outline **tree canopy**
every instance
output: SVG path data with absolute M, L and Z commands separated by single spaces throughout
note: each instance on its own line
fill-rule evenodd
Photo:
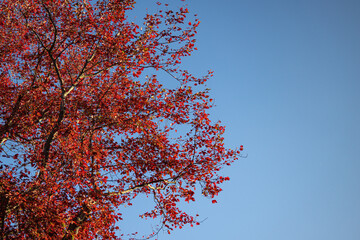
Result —
M 178 208 L 180 200 L 195 201 L 195 188 L 199 187 L 204 196 L 212 198 L 222 191 L 218 184 L 230 179 L 219 174 L 222 167 L 230 164 L 240 156 L 242 147 L 234 150 L 225 148 L 223 141 L 224 127 L 218 122 L 212 122 L 208 115 L 213 103 L 205 84 L 211 74 L 198 78 L 180 67 L 183 57 L 188 56 L 196 49 L 194 45 L 199 19 L 187 20 L 188 10 L 185 6 L 173 10 L 166 4 L 158 2 L 157 12 L 145 14 L 142 25 L 127 20 L 127 12 L 134 9 L 135 0 L 1 0 L 0 5 L 0 170 L 0 228 L 2 239 L 110 239 L 121 238 L 116 222 L 123 219 L 118 206 L 130 205 L 133 199 L 141 194 L 152 196 L 156 206 L 143 214 L 144 218 L 159 218 L 164 227 L 170 230 L 185 225 L 198 223 L 195 216 L 190 215 Z M 176 87 L 166 87 L 169 80 L 176 81 Z

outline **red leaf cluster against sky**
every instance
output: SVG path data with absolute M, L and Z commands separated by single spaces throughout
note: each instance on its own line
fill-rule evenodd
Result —
M 71 0 L 28 0 L 5 0 L 0 2 L 0 135 L 1 167 L 0 171 L 1 231 L 3 238 L 29 239 L 75 239 L 115 238 L 115 222 L 121 219 L 121 213 L 116 209 L 122 205 L 131 205 L 131 201 L 140 194 L 151 195 L 155 201 L 155 207 L 142 215 L 146 218 L 160 217 L 162 225 L 170 230 L 184 225 L 198 223 L 195 218 L 180 210 L 177 205 L 180 200 L 195 201 L 195 187 L 201 187 L 203 195 L 213 198 L 221 191 L 218 184 L 230 179 L 217 175 L 220 169 L 236 160 L 242 149 L 232 150 L 224 148 L 223 140 L 224 126 L 210 121 L 208 111 L 212 106 L 208 91 L 203 85 L 212 74 L 199 78 L 180 68 L 183 57 L 189 56 L 194 49 L 196 28 L 200 22 L 196 19 L 190 22 L 186 20 L 188 8 L 181 8 L 172 10 L 159 4 L 157 13 L 145 15 L 142 27 L 126 20 L 126 12 L 133 8 L 135 1 L 127 0 L 87 1 Z M 167 81 L 174 81 L 178 84 L 172 88 L 165 87 Z M 164 79 L 157 76 L 158 72 L 165 73 L 168 78 Z

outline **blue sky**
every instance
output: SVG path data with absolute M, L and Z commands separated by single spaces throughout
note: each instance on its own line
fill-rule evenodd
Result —
M 232 240 L 339 240 L 360 240 L 360 37 L 360 1 L 354 0 L 301 0 L 246 0 L 222 0 L 197 0 L 187 2 L 190 13 L 197 13 L 201 21 L 197 41 L 198 51 L 183 63 L 194 73 L 202 75 L 209 69 L 215 70 L 215 75 L 208 84 L 217 107 L 212 110 L 212 119 L 221 121 L 226 127 L 226 143 L 228 147 L 237 147 L 242 143 L 248 156 L 222 172 L 232 179 L 222 186 L 224 190 L 217 199 L 218 203 L 213 205 L 208 199 L 202 199 L 188 206 L 190 211 L 198 212 L 205 221 L 195 228 L 187 227 L 169 234 L 160 233 L 158 240 L 215 240 L 219 239 Z M 129 230 L 145 231 L 150 227 L 135 219 L 122 226 Z M 147 201 L 140 200 L 133 206 L 146 206 Z

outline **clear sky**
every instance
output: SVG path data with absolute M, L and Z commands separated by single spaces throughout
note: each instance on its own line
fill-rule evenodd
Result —
M 360 4 L 360 0 L 221 0 L 195 0 L 187 2 L 190 13 L 197 13 L 201 21 L 197 45 L 199 51 L 184 62 L 193 73 L 201 75 L 208 69 L 215 70 L 215 76 L 208 82 L 217 106 L 212 112 L 212 118 L 226 125 L 226 143 L 228 147 L 237 147 L 242 143 L 248 156 L 222 172 L 232 179 L 221 186 L 224 190 L 217 199 L 218 203 L 213 205 L 209 199 L 200 200 L 188 206 L 191 211 L 198 212 L 205 221 L 199 226 L 182 228 L 170 234 L 160 233 L 157 239 L 164 240 L 319 240 L 360 240 Z M 146 231 L 150 226 L 135 219 L 122 225 L 124 230 Z M 134 207 L 147 205 L 147 201 L 141 199 Z

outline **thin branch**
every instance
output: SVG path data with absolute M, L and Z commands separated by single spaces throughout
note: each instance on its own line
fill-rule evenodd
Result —
M 1 127 L 0 131 L 0 135 L 3 135 L 11 125 L 14 117 L 17 112 L 18 111 L 20 107 L 20 103 L 24 95 L 23 93 L 20 93 L 15 103 L 12 111 L 10 115 L 5 124 Z M 4 137 L 1 141 L 1 145 L 3 142 Z
M 86 59 L 84 64 L 81 70 L 71 87 L 64 93 L 64 97 L 66 97 L 80 82 L 83 78 L 87 77 L 87 75 L 85 75 L 87 65 L 92 61 L 95 56 L 96 50 L 96 48 L 90 57 L 91 58 Z
M 56 43 L 58 30 L 57 29 L 56 25 L 49 10 L 43 2 L 42 0 L 41 3 L 42 5 L 46 11 L 53 26 L 54 30 L 54 38 L 49 50 L 47 51 L 51 52 L 54 48 Z
M 119 192 L 110 192 L 106 194 L 109 196 L 118 196 L 124 194 L 129 193 L 136 190 L 144 187 L 148 187 L 154 190 L 158 190 L 163 188 L 158 187 L 154 187 L 150 184 L 160 183 L 173 184 L 177 182 L 172 179 L 174 178 L 169 178 L 167 179 L 162 179 L 156 180 L 149 182 L 137 185 L 133 187 L 129 188 L 126 190 Z

